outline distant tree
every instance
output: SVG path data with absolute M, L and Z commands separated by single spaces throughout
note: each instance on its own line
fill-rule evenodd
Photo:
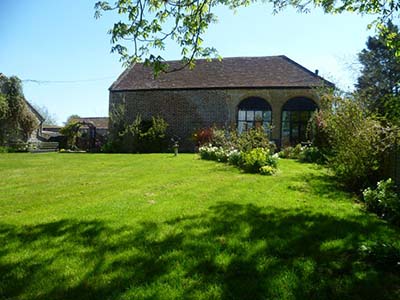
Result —
M 10 77 L 0 74 L 0 144 L 6 143 L 7 141 L 21 139 L 26 140 L 33 131 L 38 125 L 36 118 L 31 112 L 27 106 L 22 90 L 21 80 L 14 76 Z
M 64 125 L 67 125 L 75 122 L 77 118 L 78 120 L 80 117 L 80 116 L 76 114 L 72 114 L 74 115 L 70 115 L 67 119 L 65 123 L 64 121 Z
M 176 43 L 181 50 L 182 66 L 194 67 L 196 58 L 202 58 L 218 57 L 216 49 L 211 46 L 204 46 L 203 39 L 205 33 L 210 25 L 217 22 L 217 16 L 215 12 L 217 7 L 224 6 L 234 10 L 250 5 L 257 1 L 244 0 L 120 0 L 113 1 L 98 1 L 95 5 L 95 18 L 99 17 L 105 12 L 114 11 L 121 15 L 120 20 L 110 29 L 111 41 L 113 45 L 111 51 L 119 54 L 122 62 L 128 66 L 134 63 L 142 61 L 146 64 L 152 66 L 155 74 L 164 71 L 175 71 L 169 69 L 164 59 L 159 53 L 165 50 L 169 42 Z M 399 17 L 400 5 L 397 0 L 378 1 L 374 0 L 267 0 L 263 2 L 273 4 L 273 12 L 276 13 L 287 7 L 293 7 L 301 12 L 306 12 L 316 8 L 322 8 L 325 13 L 336 14 L 344 12 L 373 15 L 375 19 L 372 25 L 382 32 L 386 30 L 385 24 L 391 19 Z M 400 42 L 390 35 L 387 42 L 400 53 Z
M 361 74 L 356 85 L 357 91 L 364 103 L 367 109 L 390 121 L 400 123 L 400 59 L 396 55 L 396 50 L 387 45 L 388 36 L 399 36 L 399 31 L 398 27 L 389 22 L 387 26 L 388 30 L 385 34 L 378 35 L 373 37 L 369 37 L 366 44 L 367 48 L 361 51 L 358 55 L 358 59 L 362 66 Z
M 55 115 L 50 113 L 47 108 L 48 107 L 42 106 L 40 106 L 36 104 L 33 104 L 33 107 L 38 111 L 41 116 L 45 119 L 43 123 L 46 125 L 57 125 L 57 123 Z

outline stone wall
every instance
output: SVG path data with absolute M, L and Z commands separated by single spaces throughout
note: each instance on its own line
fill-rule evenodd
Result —
M 259 97 L 264 99 L 272 106 L 272 121 L 273 125 L 272 134 L 272 139 L 279 143 L 281 134 L 281 122 L 282 108 L 286 101 L 296 97 L 307 97 L 319 104 L 317 96 L 314 90 L 306 88 L 293 88 L 289 89 L 205 89 L 183 90 L 161 90 L 110 92 L 110 112 L 115 104 L 124 103 L 126 107 L 127 121 L 132 122 L 139 113 L 143 119 L 147 119 L 157 115 L 163 117 L 169 125 L 169 134 L 181 136 L 181 143 L 185 151 L 193 151 L 194 145 L 191 140 L 191 136 L 196 129 L 208 127 L 213 125 L 222 126 L 236 126 L 237 112 L 237 106 L 243 100 L 249 97 Z

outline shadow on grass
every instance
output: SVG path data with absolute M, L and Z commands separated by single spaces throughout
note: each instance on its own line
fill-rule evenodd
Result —
M 316 196 L 333 200 L 339 200 L 340 198 L 344 198 L 349 199 L 352 194 L 345 189 L 344 185 L 337 181 L 337 180 L 333 175 L 321 173 L 317 174 L 311 172 L 298 176 L 300 175 L 292 176 L 289 180 L 290 184 L 287 188 L 290 190 L 309 193 Z
M 360 258 L 358 248 L 367 240 L 376 238 L 390 240 L 397 238 L 397 234 L 375 219 L 362 216 L 344 219 L 302 210 L 289 210 L 251 205 L 241 205 L 224 202 L 211 207 L 207 213 L 200 215 L 190 215 L 158 223 L 146 222 L 136 226 L 113 227 L 101 221 L 79 221 L 71 219 L 33 226 L 12 226 L 0 223 L 0 299 L 123 299 L 213 298 L 224 299 L 399 299 L 400 275 L 392 271 L 384 271 Z

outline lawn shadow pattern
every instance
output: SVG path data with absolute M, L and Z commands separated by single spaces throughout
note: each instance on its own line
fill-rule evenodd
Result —
M 204 214 L 188 215 L 161 222 L 146 222 L 133 226 L 113 226 L 98 220 L 79 221 L 68 219 L 32 226 L 12 226 L 0 223 L 0 299 L 214 299 L 398 299 L 400 295 L 400 285 L 399 274 L 386 270 L 382 270 L 360 258 L 358 249 L 365 240 L 375 238 L 390 240 L 398 235 L 386 236 L 388 231 L 379 220 L 361 215 L 343 219 L 298 209 L 279 209 L 272 207 L 262 207 L 251 204 L 236 204 L 229 202 L 220 202 L 211 207 Z

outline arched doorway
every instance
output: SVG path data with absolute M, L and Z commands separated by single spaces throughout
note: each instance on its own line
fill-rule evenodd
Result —
M 310 118 L 313 112 L 318 109 L 317 104 L 312 100 L 308 98 L 302 97 L 297 97 L 289 100 L 285 103 L 282 109 L 281 142 L 282 146 L 295 145 L 299 143 L 307 141 L 306 133 L 307 135 L 307 125 Z
M 238 132 L 240 133 L 254 127 L 263 127 L 266 133 L 270 133 L 272 122 L 272 112 L 270 104 L 265 100 L 261 98 L 257 97 L 251 97 L 243 100 L 239 103 L 238 107 L 237 120 L 237 124 Z

